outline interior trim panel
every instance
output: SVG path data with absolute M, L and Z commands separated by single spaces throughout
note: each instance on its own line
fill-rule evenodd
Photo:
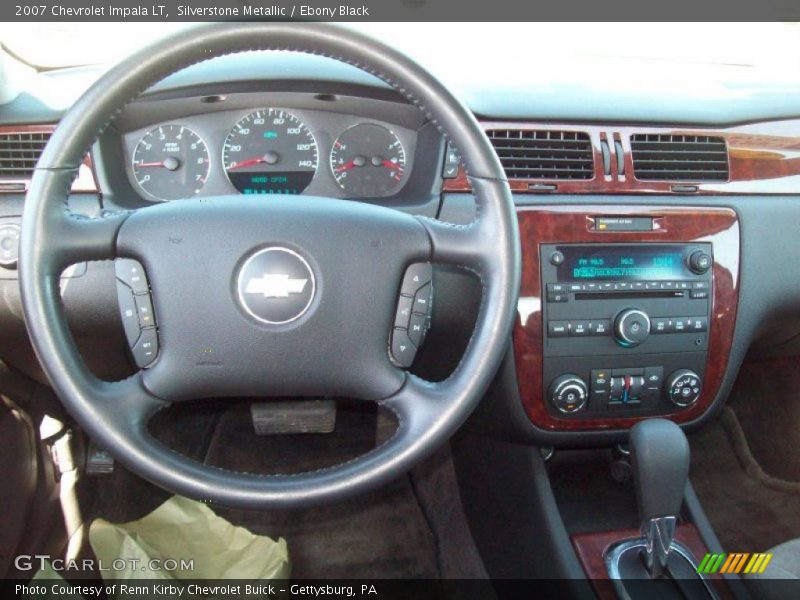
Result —
M 587 179 L 525 179 L 510 177 L 509 182 L 513 192 L 543 194 L 680 194 L 690 196 L 705 195 L 756 194 L 800 194 L 800 119 L 753 123 L 721 128 L 680 127 L 641 125 L 555 123 L 485 120 L 481 122 L 485 130 L 558 131 L 586 133 L 591 141 L 594 171 L 593 176 Z M 724 139 L 728 153 L 728 176 L 721 181 L 681 180 L 653 181 L 637 179 L 634 175 L 634 161 L 631 149 L 631 137 L 637 134 L 684 136 L 714 136 Z M 470 190 L 464 169 L 460 167 L 456 176 L 444 181 L 444 192 L 464 192 Z

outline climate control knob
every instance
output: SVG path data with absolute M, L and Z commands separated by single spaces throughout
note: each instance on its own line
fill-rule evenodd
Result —
M 691 370 L 687 369 L 679 369 L 670 374 L 666 381 L 666 393 L 669 400 L 679 407 L 687 407 L 695 403 L 700 397 L 702 390 L 702 380 L 698 374 Z
M 558 377 L 551 383 L 549 390 L 549 396 L 553 404 L 560 412 L 569 414 L 577 412 L 584 408 L 586 404 L 588 396 L 588 389 L 586 384 L 579 376 L 572 374 L 566 374 Z
M 624 347 L 633 347 L 639 345 L 649 336 L 650 330 L 650 320 L 648 315 L 644 311 L 633 308 L 627 308 L 619 313 L 616 318 L 614 324 L 614 336 L 618 344 Z

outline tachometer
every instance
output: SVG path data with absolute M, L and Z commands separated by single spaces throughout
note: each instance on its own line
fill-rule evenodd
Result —
M 208 176 L 210 166 L 208 150 L 202 139 L 190 129 L 176 124 L 170 124 L 157 127 L 147 132 L 137 144 L 133 153 L 132 164 L 134 179 L 147 196 L 160 201 L 166 201 L 187 198 L 198 193 L 203 186 Z
M 230 182 L 243 194 L 301 194 L 311 181 L 318 166 L 317 144 L 311 132 L 297 117 L 281 109 L 267 108 L 252 113 L 240 120 L 226 138 L 223 150 L 223 163 Z
M 385 196 L 396 192 L 402 183 L 405 175 L 406 158 L 404 149 L 398 137 L 390 130 L 377 124 L 363 123 L 354 126 L 342 133 L 334 143 L 330 158 L 330 164 L 333 175 L 340 187 L 349 194 L 355 196 Z

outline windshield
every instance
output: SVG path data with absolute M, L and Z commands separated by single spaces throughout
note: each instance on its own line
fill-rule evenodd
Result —
M 382 39 L 420 60 L 436 62 L 436 56 L 457 70 L 460 65 L 482 65 L 488 60 L 493 62 L 504 56 L 532 57 L 531 62 L 538 69 L 550 64 L 578 58 L 609 58 L 625 60 L 643 60 L 655 63 L 710 64 L 778 73 L 792 67 L 794 78 L 800 71 L 800 23 L 717 24 L 623 23 L 593 24 L 479 23 L 360 23 L 344 24 Z M 195 26 L 189 23 L 118 23 L 20 23 L 0 25 L 0 41 L 27 62 L 44 67 L 56 67 L 115 62 L 150 42 L 184 28 Z

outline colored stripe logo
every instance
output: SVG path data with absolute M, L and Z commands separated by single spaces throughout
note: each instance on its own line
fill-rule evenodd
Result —
M 705 556 L 698 567 L 697 571 L 702 574 L 751 573 L 763 573 L 771 560 L 773 554 L 763 553 L 710 553 Z

